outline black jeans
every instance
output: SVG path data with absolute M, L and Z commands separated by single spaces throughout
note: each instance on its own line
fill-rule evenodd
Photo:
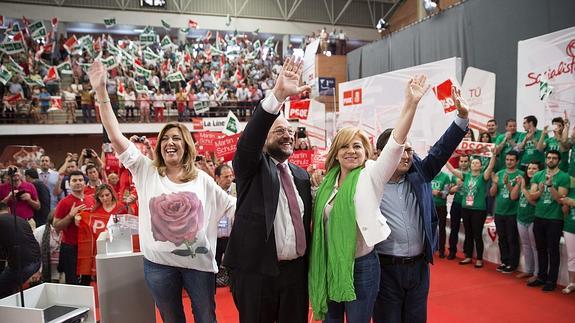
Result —
M 497 233 L 499 237 L 499 246 L 501 263 L 511 267 L 514 271 L 519 264 L 520 250 L 519 236 L 516 218 L 516 215 L 495 215 L 495 221 Z
M 560 261 L 560 239 L 562 234 L 563 224 L 563 220 L 552 220 L 535 217 L 533 229 L 535 238 L 537 252 L 538 266 L 538 278 L 543 281 L 557 283 Z
M 373 323 L 421 323 L 426 322 L 427 316 L 427 302 L 429 290 L 430 279 L 429 266 L 424 257 L 410 264 L 387 264 L 383 261 L 380 261 L 381 268 L 380 287 L 374 308 L 373 315 Z
M 446 238 L 446 223 L 447 211 L 446 206 L 436 206 L 436 209 L 439 221 L 439 241 L 438 250 L 440 254 L 444 254 L 445 250 Z
M 78 285 L 79 283 L 76 270 L 77 266 L 77 252 L 78 248 L 77 245 L 72 245 L 64 243 L 61 243 L 60 249 L 59 260 L 59 266 L 65 274 L 65 278 L 66 284 Z
M 474 246 L 477 254 L 477 260 L 482 260 L 484 247 L 482 233 L 486 217 L 486 210 L 475 210 L 462 208 L 462 215 L 465 231 L 464 252 L 467 258 L 471 258 L 473 255 Z
M 450 225 L 449 248 L 449 253 L 455 255 L 457 252 L 457 246 L 459 238 L 459 233 L 462 216 L 461 217 L 461 212 L 462 208 L 461 204 L 457 202 L 453 202 L 451 206 L 450 213 Z

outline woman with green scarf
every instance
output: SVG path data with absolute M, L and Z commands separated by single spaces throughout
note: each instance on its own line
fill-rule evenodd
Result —
M 428 89 L 425 76 L 416 76 L 409 81 L 405 90 L 405 103 L 392 134 L 392 138 L 375 161 L 369 159 L 372 154 L 371 144 L 365 132 L 356 127 L 341 128 L 334 139 L 326 159 L 327 174 L 317 190 L 312 221 L 313 225 L 309 274 L 309 289 L 311 302 L 315 319 L 330 323 L 335 322 L 343 322 L 346 315 L 348 323 L 370 323 L 374 304 L 379 288 L 380 264 L 374 249 L 375 244 L 386 239 L 390 233 L 390 229 L 379 209 L 384 186 L 396 169 L 402 156 L 405 142 L 413 120 L 417 105 Z

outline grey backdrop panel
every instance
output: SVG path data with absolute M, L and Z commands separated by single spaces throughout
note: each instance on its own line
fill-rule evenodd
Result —
M 383 39 L 348 53 L 348 78 L 352 80 L 457 56 L 462 58 L 463 73 L 468 65 L 496 73 L 497 77 L 495 109 L 495 116 L 498 121 L 500 130 L 504 129 L 504 121 L 509 118 L 515 118 L 516 105 L 517 67 L 517 42 L 523 40 L 570 27 L 575 26 L 575 0 L 469 0 L 444 13 L 430 18 L 421 23 L 412 26 Z

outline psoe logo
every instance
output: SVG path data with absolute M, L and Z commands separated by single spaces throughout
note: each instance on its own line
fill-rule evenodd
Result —
M 344 106 L 361 104 L 362 102 L 362 90 L 363 89 L 359 88 L 357 89 L 353 89 L 345 91 L 344 90 L 343 97 L 343 104 Z

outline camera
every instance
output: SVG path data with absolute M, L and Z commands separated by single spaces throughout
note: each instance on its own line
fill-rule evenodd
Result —
M 137 138 L 136 141 L 142 143 L 146 140 L 146 136 L 141 136 Z
M 306 131 L 306 127 L 298 127 L 297 130 L 297 137 L 300 138 L 306 138 L 307 136 Z
M 26 193 L 25 191 L 19 191 L 15 194 L 16 198 L 20 199 L 22 195 Z
M 90 158 L 92 157 L 92 151 L 88 149 L 86 149 L 85 154 L 84 153 L 85 157 Z
M 195 159 L 195 162 L 203 161 L 204 159 L 205 158 L 201 155 L 197 155 Z

